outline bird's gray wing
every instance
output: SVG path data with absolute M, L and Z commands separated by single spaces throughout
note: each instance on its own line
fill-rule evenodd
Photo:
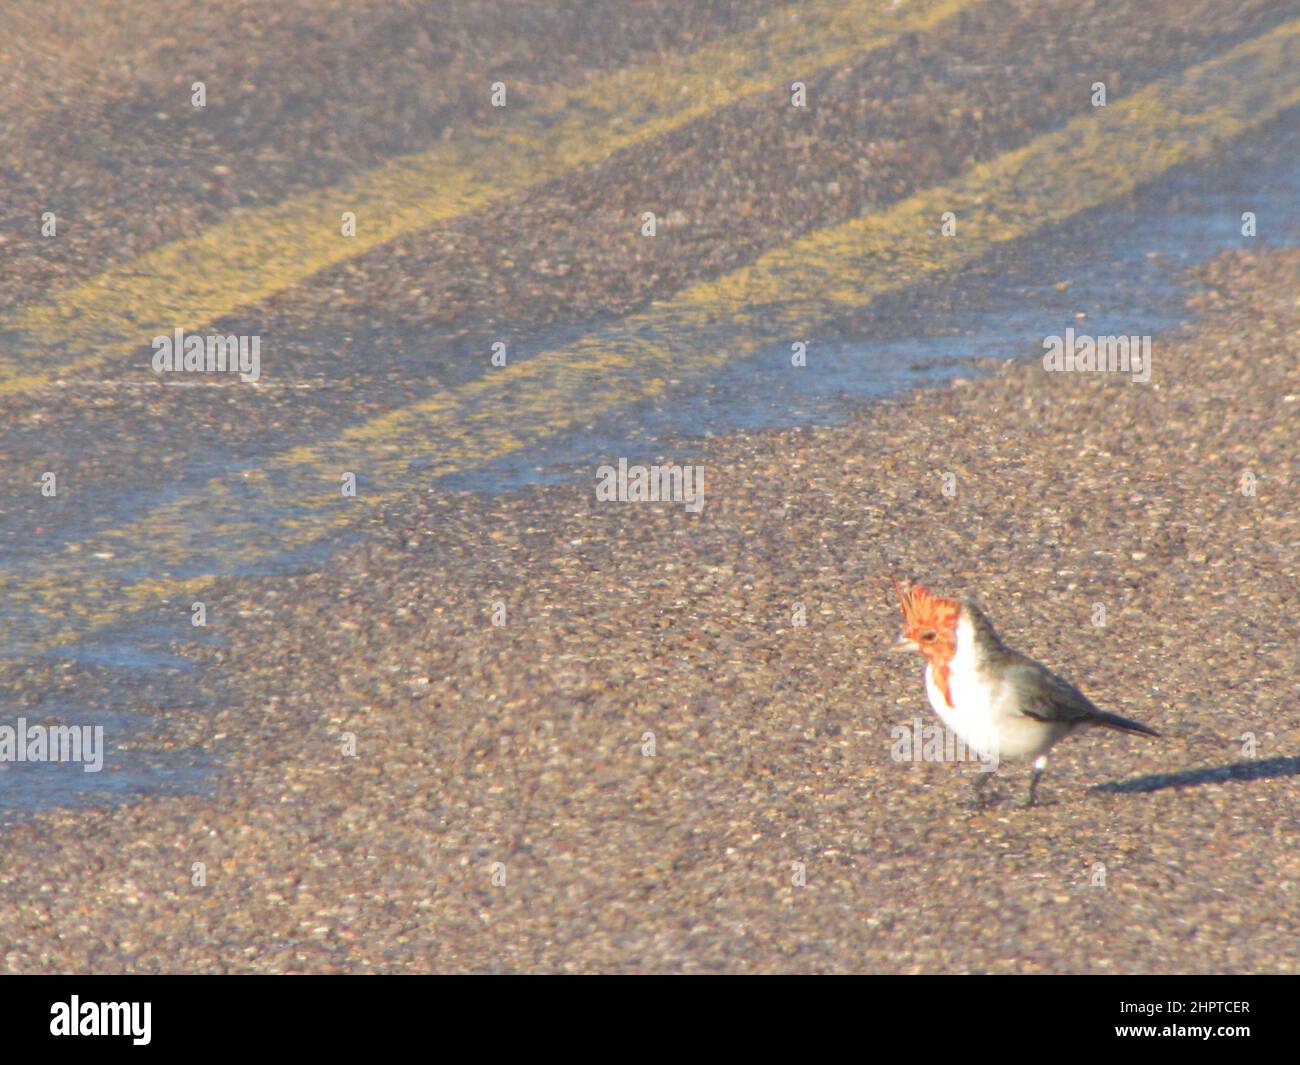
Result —
M 1016 689 L 1018 709 L 1023 715 L 1045 722 L 1098 725 L 1126 732 L 1159 737 L 1159 732 L 1143 724 L 1098 708 L 1076 687 L 1035 661 L 1015 652 L 1008 652 L 1005 665 L 1008 682 Z
M 1099 709 L 1076 687 L 1037 662 L 1012 651 L 1008 656 L 1005 675 L 1017 694 L 1017 709 L 1024 715 L 1041 721 L 1062 723 L 1083 722 L 1103 723 L 1108 715 Z

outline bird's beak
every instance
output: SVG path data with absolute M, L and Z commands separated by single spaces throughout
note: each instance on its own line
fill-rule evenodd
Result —
M 889 647 L 889 651 L 893 653 L 916 651 L 920 651 L 919 644 L 914 640 L 899 636 L 901 637 Z

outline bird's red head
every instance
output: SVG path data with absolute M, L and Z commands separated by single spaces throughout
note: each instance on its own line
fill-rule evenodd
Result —
M 957 627 L 960 605 L 958 600 L 936 596 L 919 583 L 906 590 L 894 578 L 893 583 L 901 605 L 903 616 L 902 636 L 896 648 L 902 650 L 918 650 L 936 667 L 945 666 L 956 652 Z

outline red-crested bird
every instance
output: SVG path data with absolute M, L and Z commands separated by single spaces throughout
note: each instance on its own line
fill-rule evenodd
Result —
M 906 590 L 893 580 L 904 618 L 901 637 L 892 650 L 920 652 L 926 658 L 925 685 L 931 706 L 942 721 L 973 750 L 986 759 L 1034 758 L 1027 806 L 1034 805 L 1038 783 L 1047 765 L 1046 751 L 1082 726 L 1100 726 L 1128 733 L 1159 737 L 1159 733 L 1143 724 L 1097 708 L 1079 689 L 1041 664 L 1006 646 L 986 616 L 970 602 L 937 596 L 918 584 Z M 976 801 L 990 773 L 982 772 L 976 776 Z

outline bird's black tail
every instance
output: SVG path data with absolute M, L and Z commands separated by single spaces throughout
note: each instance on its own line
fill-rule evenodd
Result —
M 1094 723 L 1123 732 L 1144 735 L 1158 738 L 1161 734 L 1152 728 L 1140 723 L 1109 712 L 1098 710 L 1094 718 Z

